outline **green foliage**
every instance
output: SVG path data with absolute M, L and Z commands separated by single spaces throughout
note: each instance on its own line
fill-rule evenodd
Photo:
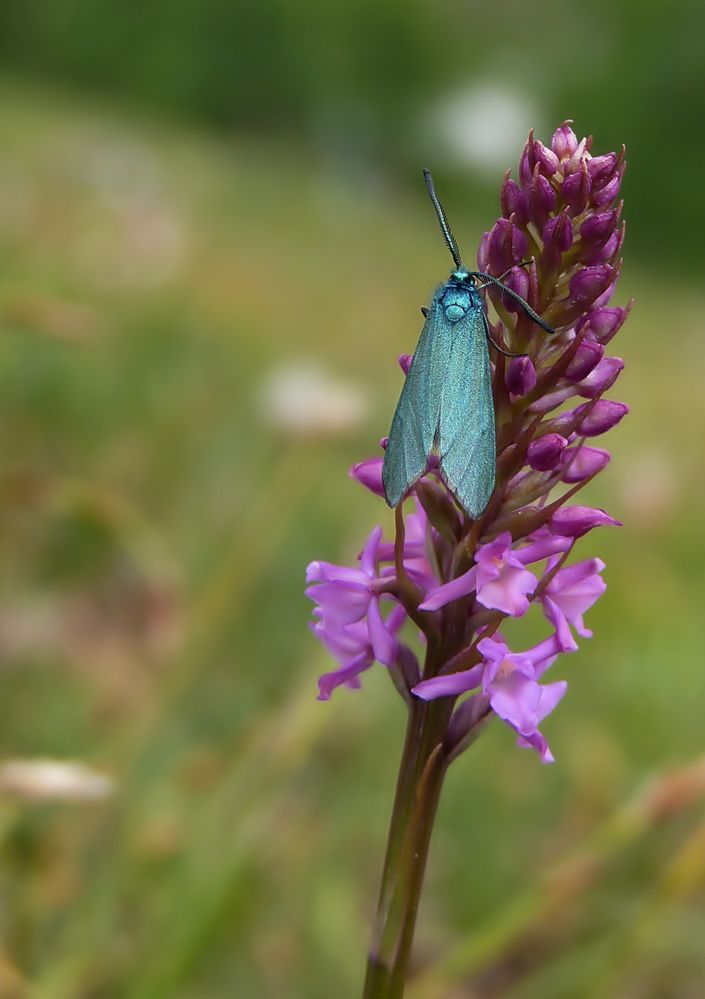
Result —
M 0 54 L 5 66 L 31 76 L 61 81 L 86 90 L 107 92 L 137 104 L 203 120 L 219 128 L 290 135 L 348 169 L 364 165 L 417 174 L 419 158 L 439 168 L 440 152 L 433 137 L 426 143 L 419 133 L 419 120 L 442 95 L 474 81 L 498 82 L 536 99 L 548 125 L 566 116 L 575 118 L 579 130 L 595 126 L 600 149 L 627 142 L 631 161 L 624 188 L 630 203 L 630 252 L 663 267 L 701 271 L 700 233 L 705 227 L 705 203 L 699 195 L 700 165 L 705 157 L 705 82 L 701 41 L 705 31 L 705 7 L 697 0 L 679 0 L 668 7 L 666 34 L 664 7 L 652 0 L 601 0 L 583 7 L 536 0 L 529 15 L 520 5 L 511 17 L 505 5 L 443 3 L 430 6 L 418 0 L 343 0 L 329 5 L 313 0 L 273 0 L 265 4 L 227 0 L 149 0 L 143 3 L 83 0 L 11 0 L 0 5 Z M 480 201 L 491 194 L 482 183 L 464 190 Z

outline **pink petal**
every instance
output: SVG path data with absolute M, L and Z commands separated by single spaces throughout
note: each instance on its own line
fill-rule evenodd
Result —
M 567 619 L 553 599 L 547 595 L 544 595 L 542 602 L 543 609 L 546 617 L 556 630 L 556 634 L 561 647 L 561 651 L 576 651 L 578 647 L 569 628 Z
M 361 569 L 370 578 L 374 577 L 376 572 L 377 550 L 382 534 L 382 527 L 378 525 L 371 532 L 363 550 L 360 556 Z
M 529 609 L 529 601 L 526 595 L 534 591 L 538 582 L 533 573 L 526 569 L 519 569 L 507 566 L 501 570 L 497 578 L 478 587 L 477 597 L 478 602 L 488 609 L 496 609 L 515 617 L 523 615 Z
M 453 601 L 468 595 L 475 590 L 476 566 L 472 568 L 460 576 L 430 591 L 419 609 L 432 611 L 440 608 Z
M 423 700 L 430 700 L 444 696 L 455 696 L 474 689 L 479 686 L 482 674 L 482 666 L 478 665 L 468 670 L 432 678 L 421 682 L 412 689 L 412 693 Z
M 398 644 L 396 640 L 387 629 L 381 615 L 377 598 L 373 598 L 370 602 L 367 615 L 368 626 L 370 641 L 375 659 L 387 666 L 392 665 L 396 659 L 398 648 Z
M 547 764 L 556 762 L 545 739 L 540 732 L 536 732 L 527 737 L 521 736 L 517 739 L 517 745 L 523 748 L 528 748 L 533 749 L 539 753 L 542 763 Z
M 351 662 L 337 670 L 323 675 L 318 679 L 319 692 L 317 700 L 325 701 L 329 699 L 334 689 L 342 684 L 350 686 L 359 686 L 358 675 L 371 666 L 372 660 L 369 655 L 361 654 Z

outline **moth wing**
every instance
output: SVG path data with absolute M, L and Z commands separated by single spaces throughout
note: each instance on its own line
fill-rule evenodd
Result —
M 496 465 L 496 445 L 492 379 L 483 308 L 478 305 L 454 326 L 451 350 L 446 377 L 443 382 L 439 423 L 439 462 L 442 477 L 472 519 L 476 519 L 484 510 L 494 489 Z
M 438 427 L 443 383 L 446 377 L 450 353 L 451 333 L 442 311 L 435 298 L 426 320 L 393 417 L 383 464 L 382 479 L 388 504 L 393 507 L 397 505 L 414 482 L 420 478 L 426 470 L 429 455 L 433 447 Z

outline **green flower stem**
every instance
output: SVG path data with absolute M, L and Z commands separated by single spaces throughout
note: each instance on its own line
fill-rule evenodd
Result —
M 411 705 L 391 821 L 379 899 L 368 960 L 363 999 L 400 999 L 403 994 L 431 833 L 448 761 L 443 742 L 453 705 L 453 698 L 443 698 L 429 703 L 414 698 Z

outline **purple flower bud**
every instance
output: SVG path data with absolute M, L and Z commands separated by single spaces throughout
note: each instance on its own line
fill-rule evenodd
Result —
M 586 445 L 575 447 L 563 452 L 562 459 L 563 469 L 562 480 L 566 483 L 577 483 L 594 475 L 607 465 L 611 458 L 610 452 L 603 449 L 593 448 Z
M 582 224 L 580 228 L 580 234 L 582 241 L 590 246 L 601 244 L 608 238 L 615 229 L 619 216 L 619 209 L 613 209 L 603 212 L 590 215 Z
M 574 433 L 579 422 L 579 417 L 576 418 L 576 410 L 571 410 L 559 414 L 551 420 L 548 426 L 551 432 L 555 432 L 567 437 Z
M 488 272 L 489 262 L 489 248 L 490 232 L 484 232 L 479 245 L 477 258 L 479 271 Z
M 593 340 L 583 340 L 575 352 L 564 373 L 564 377 L 572 382 L 580 382 L 589 375 L 602 359 L 605 349 L 603 345 Z
M 556 433 L 550 433 L 532 442 L 529 446 L 527 453 L 527 460 L 532 469 L 539 471 L 548 471 L 553 469 L 559 464 L 562 454 L 568 443 L 565 437 Z
M 528 271 L 524 268 L 514 267 L 504 280 L 504 282 L 508 287 L 525 300 L 530 302 L 530 279 Z M 513 299 L 507 295 L 503 295 L 503 305 L 508 311 L 521 314 L 523 310 L 521 306 Z
M 597 398 L 610 388 L 614 383 L 624 367 L 624 361 L 618 357 L 604 357 L 588 376 L 581 380 L 579 387 L 580 395 L 592 399 Z M 602 346 L 595 343 L 594 346 Z
M 523 188 L 528 190 L 533 178 L 535 168 L 538 162 L 541 172 L 548 177 L 552 177 L 558 169 L 559 165 L 558 157 L 552 150 L 543 145 L 539 140 L 535 140 L 533 130 L 531 130 L 520 159 L 519 168 L 519 179 Z
M 565 177 L 581 169 L 587 153 L 592 143 L 592 137 L 581 139 L 577 146 L 568 159 L 565 160 L 562 165 L 564 177 Z
M 537 378 L 535 368 L 531 359 L 527 356 L 511 358 L 506 371 L 505 380 L 507 390 L 515 397 L 523 396 L 533 389 L 536 384 Z
M 454 544 L 461 532 L 461 524 L 456 505 L 446 489 L 430 479 L 421 479 L 416 484 L 415 489 L 416 495 L 430 523 L 441 535 Z
M 536 162 L 533 150 L 533 130 L 532 130 L 522 152 L 519 163 L 519 180 L 522 187 L 528 191 L 533 175 L 533 170 Z
M 545 413 L 558 407 L 569 398 L 575 394 L 575 389 L 571 386 L 563 386 L 563 387 L 544 394 L 538 399 L 530 405 L 528 411 L 531 413 Z
M 384 489 L 382 481 L 382 473 L 383 457 L 375 457 L 356 464 L 349 470 L 349 475 L 375 494 L 380 496 L 384 496 Z
M 560 253 L 566 252 L 572 244 L 573 238 L 573 227 L 572 222 L 567 212 L 563 211 L 549 220 L 544 227 L 542 237 L 543 235 L 544 248 L 553 247 Z
M 535 159 L 541 170 L 547 177 L 552 177 L 557 171 L 559 167 L 559 161 L 557 156 L 552 149 L 548 148 L 539 140 L 534 140 L 533 148 Z
M 508 219 L 514 216 L 516 223 L 521 226 L 525 225 L 529 218 L 528 203 L 527 195 L 517 183 L 511 179 L 508 170 L 500 194 L 500 203 L 503 216 Z
M 561 188 L 561 194 L 572 215 L 578 215 L 586 208 L 591 190 L 591 181 L 584 160 L 580 169 L 566 177 Z
M 527 237 L 511 220 L 499 219 L 495 224 L 489 235 L 488 257 L 490 273 L 500 274 L 523 259 L 527 251 Z
M 618 196 L 622 177 L 622 169 L 614 175 L 611 180 L 597 191 L 593 190 L 591 198 L 593 205 L 597 208 L 605 207 L 613 203 Z
M 622 526 L 621 522 L 608 515 L 604 510 L 580 506 L 569 506 L 559 508 L 550 519 L 548 526 L 552 533 L 564 537 L 579 538 L 597 526 Z
M 616 273 L 614 267 L 604 264 L 581 268 L 571 279 L 569 285 L 571 301 L 586 308 L 592 305 L 610 286 L 616 278 Z
M 579 417 L 579 433 L 586 437 L 594 437 L 606 432 L 618 424 L 629 411 L 628 405 L 618 402 L 600 399 L 595 403 L 586 403 L 574 409 L 574 416 Z
M 545 224 L 551 212 L 555 211 L 556 203 L 556 196 L 553 188 L 548 180 L 540 172 L 540 164 L 537 162 L 529 190 L 529 212 L 532 221 L 540 228 Z
M 568 158 L 574 153 L 578 146 L 578 142 L 577 137 L 570 126 L 572 124 L 571 120 L 566 120 L 553 134 L 551 145 L 554 152 L 561 160 Z
M 405 375 L 408 375 L 409 370 L 413 359 L 413 355 L 407 354 L 401 354 L 398 358 L 398 362 L 401 368 Z
M 604 244 L 595 247 L 583 257 L 585 263 L 589 265 L 593 265 L 614 260 L 620 250 L 623 239 L 623 230 L 619 230 L 611 234 Z
M 610 178 L 618 162 L 618 155 L 614 152 L 613 152 L 588 159 L 587 167 L 594 187 L 598 188 L 606 183 Z
M 625 321 L 632 307 L 631 303 L 626 307 L 602 308 L 594 309 L 587 314 L 587 330 L 586 335 L 592 336 L 601 343 L 606 344 L 615 336 Z

